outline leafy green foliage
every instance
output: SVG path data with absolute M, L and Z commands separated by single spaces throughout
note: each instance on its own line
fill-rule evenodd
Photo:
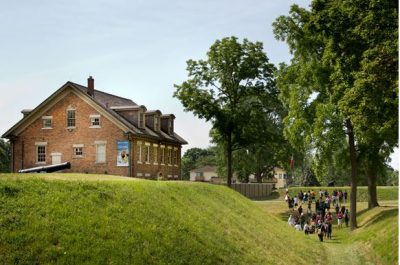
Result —
M 376 179 L 380 171 L 384 170 L 384 164 L 398 142 L 398 43 L 398 4 L 394 1 L 369 0 L 371 1 L 355 0 L 338 1 L 330 0 L 313 0 L 310 11 L 293 5 L 288 17 L 280 16 L 273 25 L 276 38 L 287 42 L 294 57 L 290 66 L 282 65 L 279 72 L 278 86 L 282 92 L 281 99 L 290 111 L 284 120 L 286 127 L 285 134 L 289 141 L 300 150 L 314 149 L 316 154 L 316 172 L 322 172 L 321 168 L 330 166 L 322 164 L 340 160 L 332 158 L 343 150 L 341 142 L 348 139 L 349 162 L 351 169 L 351 181 L 355 197 L 359 166 L 367 177 L 370 195 L 369 206 L 373 207 L 378 205 L 376 195 Z M 352 228 L 357 227 L 354 215 L 351 224 Z M 351 203 L 355 212 L 356 205 L 354 197 Z M 344 162 L 342 169 L 346 168 L 348 164 Z
M 185 153 L 182 158 L 182 179 L 187 180 L 191 179 L 190 178 L 190 170 L 201 167 L 209 165 L 211 166 L 215 166 L 216 164 L 216 160 L 215 147 L 211 147 L 204 149 L 198 148 L 194 148 L 188 149 Z
M 275 67 L 269 62 L 260 42 L 253 43 L 245 39 L 240 44 L 235 37 L 219 39 L 209 49 L 206 60 L 187 60 L 188 79 L 180 85 L 175 85 L 176 89 L 174 94 L 182 103 L 186 111 L 191 111 L 197 116 L 211 122 L 214 130 L 220 137 L 219 142 L 226 148 L 228 185 L 230 185 L 232 176 L 232 153 L 236 145 L 240 146 L 241 142 L 247 139 L 242 135 L 244 126 L 247 122 L 249 104 L 252 99 L 255 103 L 258 96 L 277 94 L 274 76 Z M 249 109 L 253 109 L 252 104 Z
M 10 143 L 0 138 L 0 172 L 7 173 L 5 172 L 10 172 Z

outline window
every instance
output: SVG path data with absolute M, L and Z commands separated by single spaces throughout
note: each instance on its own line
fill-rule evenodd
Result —
M 171 117 L 168 122 L 168 131 L 171 136 L 173 133 L 173 122 Z
M 144 128 L 145 126 L 145 119 L 144 121 L 145 117 L 145 114 L 143 112 L 139 112 L 139 128 Z
M 43 116 L 42 119 L 43 125 L 42 125 L 43 127 L 41 128 L 46 129 L 51 129 L 52 127 L 52 116 Z
M 160 160 L 161 164 L 165 164 L 165 147 L 163 146 L 161 146 L 161 159 Z
M 138 148 L 138 152 L 137 150 L 138 154 L 137 152 L 138 158 L 138 163 L 142 163 L 142 146 L 140 141 L 137 142 Z
M 95 142 L 96 146 L 96 163 L 105 163 L 106 161 L 106 143 L 104 142 Z
M 167 157 L 168 164 L 171 165 L 172 163 L 172 149 L 169 148 L 168 150 Z
M 282 179 L 282 173 L 279 173 L 279 179 Z
M 67 112 L 67 127 L 75 127 L 75 109 L 68 109 Z
M 150 163 L 150 145 L 146 143 L 145 152 L 145 161 L 147 164 Z
M 83 148 L 81 147 L 76 147 L 75 146 L 74 151 L 75 156 L 79 156 L 77 157 L 82 156 L 83 156 Z
M 47 142 L 35 142 L 36 150 L 36 163 L 39 164 L 45 164 L 46 162 L 46 151 Z
M 84 145 L 82 144 L 74 144 L 73 147 L 73 156 L 77 158 L 83 157 L 83 149 Z
M 100 115 L 90 115 L 90 128 L 100 128 Z
M 196 172 L 196 177 L 203 177 L 203 172 Z
M 158 116 L 154 116 L 154 129 L 155 131 L 159 131 L 160 130 L 160 126 L 159 128 L 160 124 L 159 118 Z
M 178 150 L 174 149 L 174 161 L 173 161 L 175 166 L 177 166 L 178 162 Z
M 37 163 L 45 163 L 46 161 L 46 145 L 38 145 L 36 146 L 37 152 Z
M 153 146 L 154 163 L 155 164 L 159 163 L 158 162 L 158 146 L 154 145 L 156 146 Z

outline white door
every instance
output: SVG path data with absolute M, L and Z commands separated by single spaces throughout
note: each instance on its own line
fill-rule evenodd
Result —
M 60 153 L 51 153 L 52 161 L 53 166 L 55 164 L 60 164 L 62 159 L 61 160 L 62 154 Z

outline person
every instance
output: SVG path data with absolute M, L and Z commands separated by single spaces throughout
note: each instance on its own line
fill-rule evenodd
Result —
M 302 214 L 301 212 L 300 219 L 300 224 L 302 229 L 303 229 L 306 222 L 306 217 L 303 212 Z
M 289 204 L 289 208 L 293 210 L 291 211 L 294 211 L 294 199 L 292 198 L 288 200 L 290 201 Z
M 301 204 L 298 208 L 299 215 L 303 214 L 302 213 L 302 208 Z
M 302 231 L 301 225 L 298 223 L 296 223 L 294 227 L 296 231 Z
M 338 195 L 340 204 L 341 203 L 343 203 L 343 194 L 342 190 L 339 190 Z
M 322 200 L 319 204 L 319 212 L 322 217 L 323 218 L 325 214 L 326 205 L 324 201 Z
M 303 201 L 306 203 L 308 202 L 309 194 L 310 193 L 304 193 Z
M 315 201 L 315 193 L 313 189 L 311 191 L 311 201 Z
M 345 203 L 346 203 L 348 194 L 346 189 L 343 194 L 344 202 Z
M 327 239 L 330 239 L 331 241 L 332 237 L 332 225 L 329 221 L 327 224 L 326 222 L 326 235 Z
M 338 228 L 341 228 L 342 226 L 342 221 L 343 215 L 340 211 L 337 215 L 338 224 Z
M 315 224 L 308 222 L 307 222 L 304 227 L 304 231 L 306 235 L 311 234 L 313 234 L 315 231 Z
M 294 206 L 297 207 L 298 205 L 298 197 L 296 196 L 294 196 Z
M 288 194 L 285 194 L 285 201 L 288 202 L 289 196 Z
M 329 210 L 330 210 L 331 198 L 330 199 L 329 195 L 327 195 L 325 201 L 325 208 Z
M 345 210 L 344 218 L 346 226 L 347 227 L 348 227 L 349 219 L 350 218 L 349 214 L 350 214 L 348 209 Z
M 295 220 L 293 216 L 291 214 L 288 219 L 288 225 L 293 226 L 295 225 Z
M 332 215 L 330 211 L 328 211 L 325 216 L 325 222 L 330 223 L 332 223 L 333 217 L 332 219 Z
M 318 225 L 317 228 L 317 235 L 319 238 L 320 242 L 323 242 L 323 238 L 325 231 L 325 227 L 322 223 Z
M 289 210 L 293 210 L 294 205 L 293 198 L 290 198 L 290 195 L 288 198 L 288 204 Z
M 339 205 L 337 201 L 335 204 L 335 211 L 337 215 L 339 211 Z
M 310 226 L 307 222 L 304 226 L 304 231 L 307 236 L 309 233 L 309 228 L 310 230 L 309 226 Z
M 312 215 L 312 211 L 311 206 L 309 203 L 307 210 L 307 215 L 309 220 L 310 219 Z
M 344 215 L 345 214 L 345 210 L 346 210 L 345 206 L 342 206 L 340 211 L 342 211 L 340 212 Z

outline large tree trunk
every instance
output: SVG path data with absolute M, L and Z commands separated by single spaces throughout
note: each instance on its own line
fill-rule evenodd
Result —
M 377 191 L 376 182 L 377 176 L 375 167 L 373 161 L 371 161 L 369 167 L 367 179 L 368 185 L 368 209 L 371 209 L 375 207 L 379 206 L 377 199 Z
M 262 183 L 262 175 L 260 170 L 257 170 L 256 175 L 257 184 L 258 183 Z
M 228 187 L 231 187 L 232 181 L 232 134 L 230 133 L 228 133 L 227 140 L 226 153 L 227 151 L 227 172 L 228 170 L 227 183 Z
M 350 206 L 350 229 L 353 230 L 357 228 L 357 221 L 356 217 L 357 211 L 357 199 L 356 201 L 357 195 L 357 156 L 355 146 L 355 140 L 353 126 L 350 119 L 347 119 L 346 122 L 347 131 L 348 135 L 348 139 L 350 155 L 351 167 L 351 183 Z

